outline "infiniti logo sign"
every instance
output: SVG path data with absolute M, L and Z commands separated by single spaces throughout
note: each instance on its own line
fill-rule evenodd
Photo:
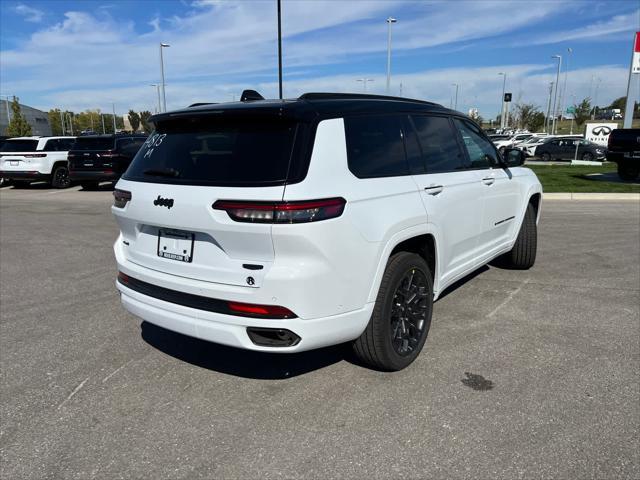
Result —
M 595 127 L 592 131 L 593 134 L 596 135 L 606 136 L 610 134 L 612 130 L 612 129 L 606 126 L 598 126 L 600 127 Z
M 153 202 L 155 206 L 164 206 L 168 208 L 169 210 L 174 204 L 174 200 L 169 198 L 162 198 L 159 194 L 157 198 Z

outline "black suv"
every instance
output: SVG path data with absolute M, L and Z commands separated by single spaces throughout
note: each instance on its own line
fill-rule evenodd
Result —
M 116 182 L 128 167 L 131 161 L 146 140 L 146 135 L 130 134 L 118 134 L 116 135 L 99 135 L 78 137 L 68 155 L 70 177 L 72 181 L 78 182 L 86 189 L 96 188 L 99 182 L 107 181 Z
M 601 161 L 605 159 L 607 148 L 584 139 L 573 137 L 554 137 L 546 140 L 536 148 L 535 155 L 544 161 L 549 161 L 558 159 L 563 160 L 570 160 L 577 159 L 589 161 L 596 160 Z

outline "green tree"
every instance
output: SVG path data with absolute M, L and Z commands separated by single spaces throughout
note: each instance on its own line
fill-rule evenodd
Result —
M 149 122 L 149 119 L 152 115 L 150 111 L 147 110 L 145 111 L 140 112 L 140 117 L 141 123 L 145 132 L 149 132 L 153 129 L 153 125 Z
M 573 106 L 574 108 L 574 120 L 579 128 L 586 120 L 590 118 L 592 107 L 591 108 L 590 98 L 585 98 L 578 104 Z
M 48 113 L 48 118 L 50 126 L 52 131 L 52 135 L 62 135 L 61 112 L 61 110 L 56 108 L 57 109 L 50 109 Z
M 136 132 L 140 126 L 140 122 L 141 120 L 140 115 L 136 112 L 132 110 L 129 110 L 128 115 L 128 119 L 130 124 L 133 131 L 134 132 Z
M 626 106 L 626 96 L 623 97 L 620 97 L 616 99 L 612 102 L 608 108 L 611 109 L 619 109 L 623 112 Z
M 543 126 L 545 122 L 545 115 L 542 111 L 538 111 L 532 115 L 529 121 L 528 127 L 530 131 L 535 132 L 540 131 Z
M 24 136 L 28 136 L 32 135 L 32 131 L 31 127 L 22 114 L 18 98 L 14 96 L 11 104 L 12 116 L 10 121 L 6 129 L 6 135 L 13 137 Z
M 515 106 L 515 115 L 517 124 L 519 128 L 525 128 L 535 132 L 542 124 L 538 124 L 538 117 L 541 113 L 538 107 L 534 104 L 520 103 Z

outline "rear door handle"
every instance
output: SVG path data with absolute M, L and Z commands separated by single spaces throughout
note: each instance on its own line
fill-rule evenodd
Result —
M 442 192 L 444 188 L 443 185 L 432 185 L 428 187 L 423 188 L 429 195 L 436 195 Z
M 487 178 L 483 178 L 482 181 L 484 184 L 489 186 L 493 184 L 495 182 L 495 178 L 491 177 L 485 177 Z

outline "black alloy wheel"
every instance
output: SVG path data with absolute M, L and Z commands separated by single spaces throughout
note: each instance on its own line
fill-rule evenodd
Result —
M 589 152 L 585 152 L 582 156 L 582 160 L 588 161 L 592 161 L 594 157 L 593 158 L 593 154 Z
M 396 353 L 402 356 L 410 355 L 421 344 L 421 340 L 426 330 L 426 314 L 428 306 L 428 285 L 425 273 L 413 267 L 407 272 L 395 291 L 391 311 L 390 328 L 392 345 Z
M 54 170 L 52 177 L 51 183 L 52 187 L 61 189 L 63 188 L 67 188 L 71 185 L 71 181 L 69 176 L 69 172 L 67 168 L 68 167 L 60 166 Z

